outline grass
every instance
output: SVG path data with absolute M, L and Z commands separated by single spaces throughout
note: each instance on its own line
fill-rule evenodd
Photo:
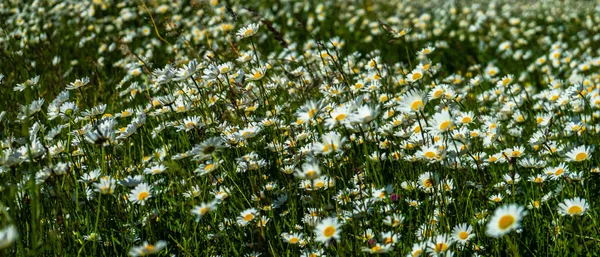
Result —
M 599 250 L 598 152 L 600 89 L 598 23 L 594 3 L 550 1 L 544 3 L 467 1 L 422 3 L 418 1 L 355 1 L 353 5 L 341 2 L 299 1 L 137 1 L 115 2 L 99 0 L 88 2 L 45 1 L 32 3 L 9 2 L 0 4 L 0 99 L 2 112 L 0 120 L 0 254 L 11 256 L 146 256 L 365 256 L 373 254 L 419 256 L 594 256 Z

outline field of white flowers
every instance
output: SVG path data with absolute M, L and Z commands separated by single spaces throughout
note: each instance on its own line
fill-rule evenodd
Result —
M 478 1 L 364 0 L 342 1 L 290 0 L 225 1 L 221 0 L 0 0 L 0 256 L 368 256 L 376 253 L 391 256 L 590 256 L 600 255 L 600 155 L 595 148 L 600 141 L 600 4 L 593 1 Z

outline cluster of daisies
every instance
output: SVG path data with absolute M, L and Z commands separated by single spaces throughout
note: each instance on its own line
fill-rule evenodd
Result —
M 412 1 L 368 1 L 362 6 L 327 1 L 315 4 L 309 1 L 260 2 L 248 7 L 211 1 L 35 1 L 30 4 L 0 3 L 0 18 L 6 18 L 6 28 L 0 30 L 0 45 L 11 60 L 24 62 L 11 68 L 0 63 L 0 82 L 6 102 L 22 101 L 0 113 L 0 194 L 1 212 L 0 249 L 16 254 L 43 242 L 58 254 L 161 255 L 241 256 L 278 255 L 309 256 L 389 254 L 413 256 L 437 256 L 535 253 L 568 254 L 567 245 L 580 245 L 575 253 L 600 251 L 589 243 L 598 241 L 596 183 L 600 172 L 595 148 L 600 130 L 600 22 L 591 3 L 572 6 L 556 0 L 526 5 L 481 1 L 465 4 Z M 550 253 L 548 245 L 560 245 Z

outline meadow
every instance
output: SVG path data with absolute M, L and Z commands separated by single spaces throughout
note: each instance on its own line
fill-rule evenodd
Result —
M 479 1 L 361 0 L 345 1 L 285 0 L 228 1 L 218 0 L 28 0 L 0 1 L 0 256 L 371 256 L 600 256 L 600 181 L 599 152 L 595 149 L 600 140 L 600 5 L 595 1 Z

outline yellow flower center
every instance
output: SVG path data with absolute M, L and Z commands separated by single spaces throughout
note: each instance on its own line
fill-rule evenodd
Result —
M 244 31 L 244 36 L 248 36 L 252 34 L 253 33 L 253 29 L 249 28 Z
M 446 121 L 442 122 L 439 126 L 439 128 L 441 131 L 445 131 L 448 130 L 452 123 L 451 121 Z
M 583 152 L 578 153 L 575 157 L 575 160 L 578 161 L 582 161 L 586 159 L 587 159 L 588 156 L 587 153 Z
M 154 250 L 155 246 L 153 245 L 148 245 L 144 247 L 144 250 L 148 252 L 150 252 Z
M 428 188 L 432 187 L 433 185 L 433 183 L 431 179 L 426 179 L 423 183 L 424 186 Z
M 564 171 L 564 169 L 560 168 L 558 168 L 555 173 L 556 177 L 557 176 L 561 175 Z
M 469 234 L 467 232 L 463 231 L 461 231 L 458 236 L 461 240 L 466 240 L 468 238 Z
M 430 159 L 434 158 L 436 155 L 436 153 L 432 151 L 426 151 L 428 152 L 424 153 L 424 156 Z
M 417 100 L 413 102 L 410 106 L 412 110 L 416 111 L 420 110 L 423 106 L 423 104 L 422 100 Z
M 498 223 L 498 227 L 503 230 L 505 230 L 511 227 L 515 222 L 515 218 L 511 215 L 506 215 L 502 217 L 501 217 Z
M 253 218 L 254 220 L 254 215 L 250 213 L 248 214 L 246 214 L 243 218 L 243 220 L 247 222 L 252 220 Z
M 417 80 L 421 78 L 422 76 L 423 75 L 419 72 L 415 72 L 411 77 L 412 80 Z
M 199 212 L 200 212 L 201 215 L 203 215 L 207 213 L 208 212 L 208 208 L 204 207 L 202 207 Z
M 439 243 L 437 244 L 436 244 L 434 248 L 434 252 L 438 253 L 446 251 L 448 249 L 448 245 L 444 243 Z
M 572 206 L 568 209 L 568 213 L 571 215 L 580 215 L 583 211 L 583 209 L 579 206 Z
M 376 245 L 371 248 L 371 252 L 378 252 L 383 249 L 382 248 L 382 247 L 377 245 Z
M 213 169 L 214 168 L 214 164 L 207 164 L 204 168 L 205 171 L 208 171 Z
M 346 114 L 339 114 L 333 118 L 337 121 L 345 120 L 344 119 L 346 118 Z
M 137 199 L 140 201 L 142 201 L 146 199 L 147 197 L 148 199 L 149 194 L 150 193 L 145 191 L 140 193 L 139 192 Z
M 328 226 L 324 229 L 323 234 L 326 237 L 332 237 L 336 231 L 336 228 L 333 226 Z
M 419 255 L 423 252 L 421 251 L 423 250 L 419 249 L 415 251 L 414 251 L 412 255 L 414 257 L 420 256 Z
M 294 238 L 289 239 L 289 243 L 295 244 L 299 242 L 299 239 L 296 237 L 292 237 Z

